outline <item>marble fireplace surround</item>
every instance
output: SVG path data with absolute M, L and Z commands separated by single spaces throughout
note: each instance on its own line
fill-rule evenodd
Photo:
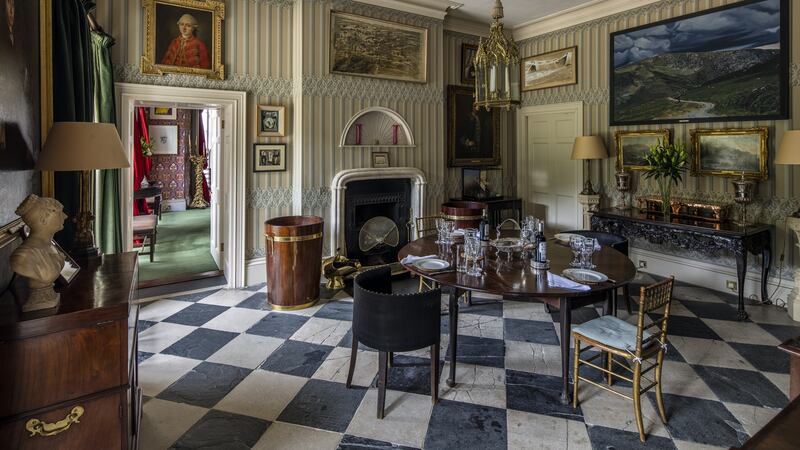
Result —
M 342 249 L 342 254 L 347 254 L 345 239 L 345 220 L 344 216 L 345 210 L 345 192 L 348 183 L 356 181 L 388 179 L 409 179 L 411 183 L 411 194 L 410 202 L 412 218 L 421 216 L 425 209 L 424 201 L 427 182 L 424 174 L 421 170 L 411 167 L 393 167 L 389 168 L 365 168 L 342 170 L 335 175 L 331 183 L 331 214 L 329 240 L 331 254 L 338 248 Z

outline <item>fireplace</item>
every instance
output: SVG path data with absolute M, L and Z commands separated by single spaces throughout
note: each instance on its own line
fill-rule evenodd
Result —
M 363 264 L 396 262 L 396 252 L 408 241 L 414 239 L 413 235 L 409 237 L 406 223 L 411 219 L 424 215 L 425 207 L 424 203 L 426 182 L 423 172 L 418 169 L 410 167 L 393 167 L 389 168 L 371 168 L 349 169 L 338 172 L 331 181 L 331 208 L 330 231 L 327 235 L 330 254 L 340 248 L 343 255 L 359 258 Z M 371 218 L 385 226 L 390 224 L 396 227 L 398 244 L 392 250 L 376 245 L 366 252 L 361 250 L 358 240 L 361 229 Z M 370 244 L 374 244 L 384 237 L 382 232 L 380 236 L 374 236 Z
M 357 259 L 365 266 L 379 265 L 396 262 L 399 249 L 408 242 L 408 233 L 407 224 L 411 218 L 410 208 L 411 185 L 408 179 L 355 180 L 348 185 L 345 195 L 344 234 L 348 258 Z

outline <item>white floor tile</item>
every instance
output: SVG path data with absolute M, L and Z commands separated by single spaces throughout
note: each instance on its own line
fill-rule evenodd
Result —
M 336 449 L 341 439 L 342 435 L 338 433 L 279 422 L 275 422 L 270 425 L 265 433 L 252 449 L 255 450 L 332 450 Z
M 632 401 L 603 390 L 587 383 L 579 383 L 579 404 L 584 415 L 584 422 L 589 425 L 599 425 L 605 427 L 623 430 L 638 434 Z M 656 408 L 645 395 L 641 399 L 643 424 L 645 434 L 665 437 L 669 437 L 669 433 L 661 420 Z M 632 396 L 631 389 L 617 388 L 627 394 Z
M 263 311 L 244 308 L 230 308 L 203 325 L 203 328 L 206 328 L 239 333 L 243 333 L 268 314 L 268 311 Z
M 427 396 L 391 390 L 387 390 L 385 404 L 385 415 L 383 419 L 377 419 L 377 387 L 368 390 L 361 404 L 355 414 L 347 430 L 347 434 L 419 448 L 423 445 L 432 408 L 431 398 Z
M 145 330 L 139 334 L 139 339 L 138 346 L 140 351 L 152 353 L 159 353 L 196 329 L 196 327 L 164 322 L 160 322 Z
M 298 330 L 297 330 L 290 339 L 294 340 L 323 345 L 336 346 L 348 332 L 352 326 L 352 322 L 312 317 Z
M 140 426 L 139 449 L 156 450 L 165 450 L 169 448 L 202 417 L 207 413 L 207 409 L 191 405 L 155 399 L 150 399 L 144 404 Z
M 350 355 L 351 349 L 336 346 L 311 378 L 319 379 L 341 383 L 346 383 L 350 360 Z M 357 355 L 352 384 L 359 386 L 370 386 L 378 371 L 378 356 L 377 352 L 359 350 Z
M 161 321 L 193 304 L 190 302 L 171 300 L 158 300 L 141 308 L 139 312 L 139 320 L 150 321 Z
M 216 409 L 259 418 L 271 421 L 275 420 L 294 397 L 305 384 L 308 379 L 305 378 L 261 370 L 256 370 L 251 373 L 214 407 Z
M 552 316 L 546 312 L 542 303 L 530 302 L 505 301 L 503 304 L 503 317 L 508 318 L 524 320 L 552 321 Z
M 745 431 L 751 436 L 760 430 L 781 411 L 778 409 L 757 407 L 757 406 L 726 402 L 724 405 L 744 427 Z
M 200 363 L 196 360 L 170 355 L 158 354 L 150 357 L 139 365 L 139 385 L 144 395 L 154 397 Z
M 585 424 L 567 419 L 513 410 L 507 410 L 507 422 L 508 450 L 554 450 L 558 449 L 571 450 L 587 450 L 592 449 Z
M 212 294 L 197 303 L 210 304 L 233 307 L 237 305 L 254 294 L 253 292 L 245 290 L 223 289 L 213 294 Z
M 706 383 L 697 374 L 692 367 L 687 364 L 682 362 L 664 361 L 662 371 L 662 389 L 664 393 L 674 394 L 694 398 L 700 398 L 712 400 L 718 400 L 718 398 Z
M 443 374 L 440 380 L 440 398 L 474 404 L 493 407 L 502 409 L 506 408 L 506 396 L 505 373 L 504 369 L 468 364 L 456 364 L 456 378 L 458 382 L 456 386 L 452 387 L 447 386 L 446 380 L 450 365 L 446 362 L 443 367 Z
M 726 342 L 736 342 L 776 346 L 782 342 L 755 323 L 709 319 L 702 319 L 706 324 Z
M 464 314 L 459 314 L 458 321 L 458 334 L 461 335 L 498 339 L 502 340 L 504 336 L 503 317 L 497 317 L 484 315 L 468 314 Z
M 559 346 L 515 341 L 505 341 L 505 368 L 513 370 L 557 376 L 561 376 L 561 351 Z
M 686 361 L 690 364 L 750 370 L 755 370 L 750 363 L 726 343 L 722 341 L 686 337 L 682 336 L 670 336 L 670 343 L 675 346 Z
M 284 340 L 276 338 L 249 334 L 241 334 L 229 342 L 210 357 L 207 361 L 254 369 L 260 365 L 279 347 L 283 344 Z

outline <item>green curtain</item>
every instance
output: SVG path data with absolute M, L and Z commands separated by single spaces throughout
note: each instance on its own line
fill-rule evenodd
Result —
M 54 122 L 67 121 L 89 122 L 93 121 L 92 75 L 89 30 L 85 7 L 80 0 L 60 0 L 52 2 L 53 86 L 53 100 Z M 55 198 L 63 204 L 65 213 L 72 219 L 79 209 L 80 191 L 80 174 L 76 172 L 56 172 L 54 178 Z M 69 218 L 64 225 L 64 229 L 56 235 L 56 239 L 63 247 L 68 249 L 72 247 L 75 231 L 75 224 Z
M 104 254 L 116 253 L 123 251 L 121 228 L 121 217 L 119 169 L 96 171 L 95 194 L 95 234 L 97 245 Z M 94 90 L 93 101 L 95 122 L 116 123 L 113 71 L 110 48 L 115 44 L 113 37 L 101 32 L 91 31 L 91 43 Z

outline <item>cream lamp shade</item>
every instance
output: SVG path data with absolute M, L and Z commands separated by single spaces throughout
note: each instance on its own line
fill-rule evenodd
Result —
M 800 130 L 791 130 L 784 133 L 775 158 L 775 164 L 790 165 L 795 165 L 800 164 Z
M 581 160 L 602 159 L 606 158 L 608 154 L 602 139 L 598 136 L 581 136 L 575 138 L 571 156 L 571 160 Z
M 99 169 L 126 168 L 130 166 L 115 125 L 107 123 L 81 122 L 55 122 L 52 127 L 35 166 L 36 170 L 59 171 L 81 171 Z

